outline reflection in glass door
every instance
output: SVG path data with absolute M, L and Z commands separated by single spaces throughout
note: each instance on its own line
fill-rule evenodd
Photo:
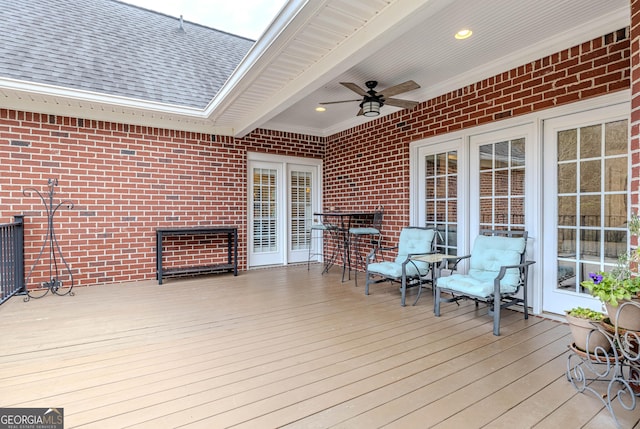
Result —
M 437 252 L 457 256 L 458 236 L 458 153 L 456 149 L 439 153 L 426 155 L 423 159 L 424 163 L 424 208 L 426 220 L 425 227 L 434 228 L 439 232 L 437 239 Z
M 483 144 L 479 148 L 479 196 L 480 214 L 479 223 L 480 229 L 507 230 L 525 230 L 525 213 L 524 209 L 525 193 L 525 139 L 521 137 L 514 139 Z
M 579 284 L 592 272 L 612 270 L 617 264 L 618 255 L 627 251 L 629 240 L 626 224 L 629 212 L 628 199 L 628 122 L 626 118 L 600 119 L 591 112 L 577 117 L 549 121 L 545 137 L 546 143 L 556 168 L 552 184 L 556 200 L 557 211 L 550 228 L 555 224 L 555 245 L 548 260 L 549 271 L 554 275 L 545 274 L 544 306 L 546 311 L 558 313 L 575 306 L 582 306 L 600 310 L 602 305 Z M 551 221 L 551 213 L 546 213 L 546 220 Z

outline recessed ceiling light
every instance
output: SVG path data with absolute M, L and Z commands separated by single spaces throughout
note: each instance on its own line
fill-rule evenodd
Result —
M 322 106 L 319 106 L 315 108 L 315 111 L 318 112 L 325 112 L 326 110 L 326 108 Z
M 456 33 L 454 37 L 459 40 L 465 39 L 470 37 L 472 35 L 472 31 L 468 29 L 462 29 Z

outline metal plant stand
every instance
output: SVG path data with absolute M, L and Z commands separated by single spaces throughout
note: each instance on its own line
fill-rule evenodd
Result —
M 621 427 L 614 410 L 613 405 L 617 399 L 623 410 L 630 411 L 635 409 L 640 392 L 640 356 L 639 352 L 640 332 L 628 331 L 608 323 L 608 319 L 601 323 L 593 322 L 594 327 L 589 336 L 598 331 L 603 333 L 609 341 L 610 351 L 597 346 L 591 354 L 570 346 L 571 352 L 568 357 L 566 377 L 579 393 L 589 392 L 594 396 L 599 399 L 610 413 L 617 427 Z M 640 308 L 640 304 L 632 301 L 622 303 L 618 308 L 618 315 L 627 306 L 635 306 Z M 628 307 L 627 311 L 634 310 Z
M 58 210 L 63 206 L 71 210 L 75 205 L 70 201 L 64 200 L 55 205 L 53 203 L 53 199 L 55 188 L 58 184 L 58 179 L 48 179 L 48 194 L 43 196 L 40 191 L 33 188 L 28 188 L 23 191 L 24 196 L 30 196 L 33 192 L 39 197 L 45 208 L 47 216 L 47 231 L 39 253 L 36 259 L 31 267 L 25 280 L 25 286 L 27 290 L 27 294 L 24 300 L 27 301 L 32 298 L 40 298 L 51 292 L 57 295 L 75 295 L 72 291 L 74 284 L 73 275 L 69 265 L 63 257 L 55 232 L 54 223 L 54 218 Z M 49 281 L 42 282 L 40 288 L 32 289 L 28 288 L 29 281 L 35 269 L 39 264 L 44 253 L 47 248 L 49 256 Z M 67 283 L 66 285 L 63 281 L 63 275 Z M 66 269 L 66 277 L 62 270 Z

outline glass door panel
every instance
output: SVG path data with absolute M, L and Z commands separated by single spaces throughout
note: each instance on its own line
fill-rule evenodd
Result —
M 629 215 L 628 194 L 628 122 L 623 107 L 613 107 L 545 122 L 545 158 L 544 189 L 549 192 L 545 201 L 555 201 L 554 205 L 545 208 L 545 225 L 557 239 L 545 246 L 545 274 L 543 296 L 543 310 L 561 314 L 567 309 L 577 306 L 589 307 L 599 311 L 602 305 L 579 284 L 593 272 L 610 270 L 617 265 L 618 255 L 626 250 L 629 243 L 626 224 Z
M 435 228 L 439 233 L 436 246 L 438 252 L 457 256 L 458 241 L 458 229 L 457 225 L 458 219 L 458 150 L 451 150 L 443 152 L 425 155 L 421 158 L 424 166 L 423 189 L 424 198 L 425 226 L 431 228 Z
M 310 241 L 309 233 L 313 220 L 314 207 L 317 207 L 318 195 L 316 171 L 317 173 L 317 168 L 312 166 L 296 165 L 288 165 L 289 189 L 289 205 L 290 209 L 289 224 L 290 233 L 288 243 L 288 261 L 291 263 L 307 261 L 309 254 L 309 246 L 319 246 L 318 240 Z M 312 249 L 311 254 L 320 254 L 316 249 Z
M 280 246 L 281 239 L 280 232 L 281 208 L 280 197 L 281 190 L 279 183 L 281 175 L 281 168 L 277 165 L 271 165 L 267 163 L 252 163 L 249 180 L 250 184 L 250 245 L 249 252 L 252 265 L 267 265 L 283 263 L 284 256 Z

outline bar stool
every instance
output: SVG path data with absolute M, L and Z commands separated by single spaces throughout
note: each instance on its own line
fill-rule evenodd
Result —
M 374 212 L 372 222 L 370 226 L 354 227 L 349 228 L 349 235 L 354 238 L 349 240 L 353 245 L 355 257 L 355 283 L 357 287 L 358 266 L 360 265 L 364 267 L 364 260 L 360 252 L 361 240 L 366 237 L 369 237 L 369 243 L 375 248 L 379 248 L 381 243 L 382 236 L 381 231 L 383 216 L 383 210 L 381 207 Z
M 330 256 L 327 251 L 328 247 L 327 240 L 336 234 L 338 229 L 335 225 L 319 223 L 314 223 L 309 230 L 309 236 L 308 267 L 308 271 L 310 268 L 310 263 L 313 256 L 321 256 L 324 263 L 324 267 L 321 274 L 328 272 L 337 257 L 338 249 L 336 248 Z M 321 248 L 313 245 L 315 239 L 315 243 L 320 243 Z

